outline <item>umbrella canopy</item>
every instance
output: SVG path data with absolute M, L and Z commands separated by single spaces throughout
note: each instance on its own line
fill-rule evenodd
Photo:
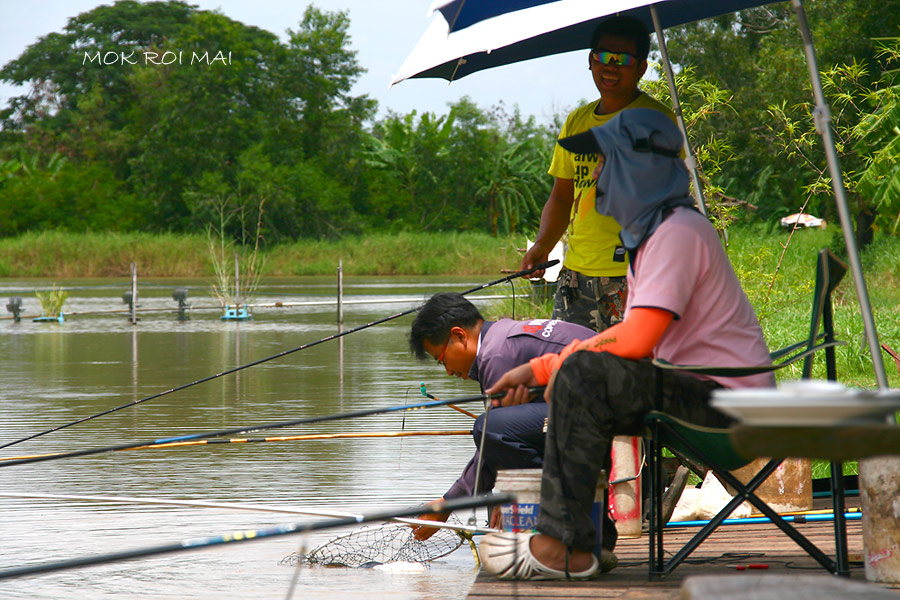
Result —
M 654 4 L 662 29 L 751 7 L 767 4 L 772 0 L 642 0 L 508 0 L 504 2 L 479 0 L 470 0 L 463 2 L 455 30 L 447 24 L 454 21 L 453 8 L 463 1 L 457 0 L 438 8 L 447 20 L 435 19 L 392 80 L 392 84 L 411 78 L 441 78 L 451 81 L 481 70 L 554 54 L 589 48 L 592 32 L 600 20 L 615 14 L 637 17 L 652 31 L 654 27 L 650 6 Z M 468 17 L 468 26 L 459 31 L 462 17 Z M 472 19 L 497 16 L 502 14 L 502 18 Z
M 449 25 L 450 31 L 463 29 L 473 24 L 493 17 L 550 2 L 555 0 L 495 0 L 491 2 L 477 2 L 469 3 L 465 0 L 435 0 L 432 6 L 432 11 L 439 10 Z
M 432 5 L 432 9 L 441 12 L 449 26 L 449 32 L 458 31 L 491 18 L 550 3 L 558 7 L 567 1 L 563 0 L 435 0 Z M 647 5 L 656 3 L 664 27 L 669 27 L 772 2 L 772 0 L 657 0 L 641 3 Z M 606 15 L 622 12 L 629 9 L 616 7 L 617 0 L 594 0 L 586 4 L 604 11 Z M 644 22 L 650 25 L 649 15 Z

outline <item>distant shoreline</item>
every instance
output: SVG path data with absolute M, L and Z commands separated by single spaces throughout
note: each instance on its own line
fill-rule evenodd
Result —
M 266 249 L 261 252 L 266 261 L 263 276 L 268 277 L 335 274 L 340 259 L 346 275 L 478 275 L 499 273 L 503 269 L 518 269 L 521 255 L 515 249 L 524 246 L 525 237 L 495 237 L 480 233 L 414 233 L 400 232 L 395 234 L 382 233 L 336 240 L 303 240 Z M 75 233 L 48 231 L 0 239 L 0 278 L 54 278 L 58 279 L 120 277 L 130 276 L 130 263 L 135 262 L 142 277 L 212 277 L 214 272 L 208 240 L 205 235 L 160 233 Z

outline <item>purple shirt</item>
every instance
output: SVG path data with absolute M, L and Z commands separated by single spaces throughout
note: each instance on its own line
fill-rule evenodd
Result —
M 558 320 L 538 319 L 527 321 L 516 321 L 509 319 L 502 319 L 496 322 L 484 322 L 481 332 L 481 339 L 476 359 L 469 373 L 470 378 L 479 382 L 483 391 L 492 386 L 504 374 L 511 369 L 527 362 L 533 358 L 550 353 L 557 353 L 574 340 L 585 340 L 597 334 L 594 330 L 579 325 Z
M 527 321 L 517 321 L 509 319 L 502 319 L 496 322 L 484 322 L 481 329 L 478 353 L 469 374 L 470 379 L 478 381 L 483 391 L 489 388 L 509 370 L 527 362 L 531 359 L 549 353 L 557 353 L 574 340 L 585 340 L 596 334 L 594 330 L 578 325 L 558 320 L 538 319 Z M 477 465 L 480 456 L 478 450 L 455 482 L 443 497 L 449 499 L 472 495 L 475 487 Z M 495 473 L 483 467 L 478 490 L 483 493 L 493 488 Z M 520 411 L 522 420 L 536 419 L 537 412 L 527 409 Z M 543 402 L 543 397 L 539 396 L 531 402 Z

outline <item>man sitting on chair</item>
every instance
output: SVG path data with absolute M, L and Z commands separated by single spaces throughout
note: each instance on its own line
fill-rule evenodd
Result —
M 656 368 L 649 359 L 658 357 L 672 363 L 723 366 L 771 365 L 760 325 L 710 222 L 694 208 L 689 192 L 688 175 L 679 154 L 684 138 L 670 119 L 654 110 L 636 109 L 624 111 L 604 125 L 558 142 L 572 152 L 598 154 L 596 207 L 599 213 L 613 217 L 622 226 L 621 241 L 630 255 L 625 320 L 590 339 L 570 344 L 561 353 L 544 355 L 506 373 L 487 393 L 509 390 L 499 405 L 510 406 L 529 401 L 528 386 L 548 385 L 545 394 L 550 410 L 544 458 L 538 533 L 501 533 L 485 536 L 479 548 L 485 570 L 502 578 L 533 579 L 589 578 L 598 571 L 598 562 L 590 551 L 594 534 L 590 514 L 594 487 L 615 435 L 643 435 L 645 415 L 654 409 L 700 425 L 720 427 L 730 424 L 730 418 L 708 406 L 713 389 L 724 387 L 774 387 L 772 374 L 730 378 L 707 377 Z

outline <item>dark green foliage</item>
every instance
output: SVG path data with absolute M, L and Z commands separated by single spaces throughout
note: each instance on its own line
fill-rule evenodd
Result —
M 467 99 L 452 106 L 449 116 L 392 114 L 375 123 L 376 102 L 349 92 L 362 71 L 350 46 L 348 14 L 308 8 L 285 44 L 269 33 L 178 1 L 141 3 L 123 0 L 111 6 L 102 6 L 71 19 L 62 32 L 46 35 L 0 71 L 0 79 L 30 86 L 28 93 L 13 99 L 0 116 L 0 236 L 50 228 L 85 230 L 205 231 L 211 224 L 242 243 L 281 242 L 304 238 L 330 238 L 376 230 L 401 231 L 472 230 L 503 232 L 535 227 L 551 181 L 544 171 L 553 139 L 550 132 L 499 107 L 486 112 Z M 44 166 L 23 171 L 20 154 Z
M 826 164 L 822 143 L 816 138 L 811 113 L 813 98 L 803 47 L 792 6 L 787 2 L 739 12 L 667 31 L 670 57 L 681 65 L 690 65 L 701 79 L 710 79 L 733 93 L 734 114 L 720 114 L 709 121 L 716 133 L 740 151 L 724 179 L 727 195 L 749 201 L 759 207 L 758 217 L 771 221 L 806 206 L 804 210 L 837 222 L 834 202 L 821 177 Z M 858 103 L 848 104 L 847 86 L 829 85 L 828 76 L 846 67 L 860 76 L 853 81 L 854 90 L 878 89 L 884 61 L 878 62 L 879 47 L 874 38 L 896 37 L 900 29 L 900 0 L 820 0 L 804 3 L 820 66 L 826 80 L 826 97 L 832 109 L 832 120 L 845 177 L 853 180 L 867 162 L 851 148 L 853 142 L 841 137 L 842 132 L 853 131 L 871 108 Z M 851 194 L 852 210 L 856 217 L 873 209 L 868 195 Z M 794 144 L 805 134 L 810 134 L 809 143 Z M 779 112 L 791 116 L 789 124 L 779 117 Z
M 448 115 L 389 113 L 378 120 L 375 100 L 350 93 L 362 70 L 350 45 L 348 14 L 309 7 L 283 43 L 273 34 L 180 1 L 141 2 L 122 0 L 73 17 L 62 31 L 45 36 L 0 70 L 0 79 L 28 86 L 28 91 L 0 109 L 0 236 L 13 236 L 30 230 L 198 232 L 214 225 L 242 244 L 290 242 L 302 238 L 333 238 L 377 232 L 477 231 L 498 235 L 534 232 L 552 181 L 546 173 L 559 125 L 541 126 L 502 106 L 483 109 L 467 98 L 451 105 Z M 804 206 L 806 211 L 837 222 L 822 146 L 814 131 L 807 69 L 791 5 L 783 2 L 666 31 L 672 58 L 682 66 L 677 77 L 691 138 L 703 168 L 704 184 L 718 223 L 728 225 L 741 199 L 759 208 L 751 213 L 770 224 Z M 816 43 L 861 246 L 871 239 L 872 229 L 894 234 L 900 227 L 900 146 L 897 75 L 900 0 L 819 0 L 806 6 Z M 662 100 L 668 95 L 664 85 L 648 79 L 643 86 Z M 166 51 L 179 60 L 158 64 Z

